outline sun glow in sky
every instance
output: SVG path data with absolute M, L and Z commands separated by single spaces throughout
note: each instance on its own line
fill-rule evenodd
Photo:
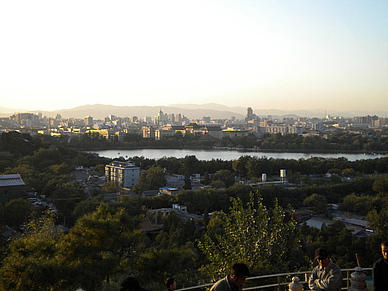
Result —
M 201 104 L 213 102 L 225 105 L 269 109 L 388 110 L 388 104 L 388 1 L 328 0 L 214 1 L 210 0 L 116 1 L 42 1 L 1 1 L 0 6 L 0 107 L 34 110 L 53 110 L 95 103 L 128 106 L 158 106 L 179 103 Z

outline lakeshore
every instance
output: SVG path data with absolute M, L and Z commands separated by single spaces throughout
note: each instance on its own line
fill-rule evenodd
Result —
M 386 155 L 381 153 L 373 153 L 327 152 L 316 152 L 312 151 L 306 152 L 274 151 L 230 149 L 216 149 L 212 148 L 206 149 L 200 149 L 188 148 L 184 149 L 146 148 L 139 149 L 117 148 L 116 149 L 100 150 L 88 151 L 98 154 L 99 156 L 114 159 L 121 157 L 128 159 L 136 156 L 140 157 L 142 156 L 151 159 L 159 159 L 165 157 L 183 158 L 186 156 L 196 156 L 198 160 L 210 160 L 214 159 L 229 160 L 235 160 L 243 156 L 255 156 L 259 158 L 263 157 L 277 159 L 293 159 L 297 160 L 302 158 L 307 159 L 314 157 L 327 158 L 345 158 L 351 161 L 381 158 L 386 157 Z

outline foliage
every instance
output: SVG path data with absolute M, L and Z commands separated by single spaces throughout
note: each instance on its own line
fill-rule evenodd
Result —
M 200 173 L 208 185 L 210 178 L 224 188 L 220 190 L 211 189 L 185 190 L 174 196 L 162 195 L 152 198 L 123 196 L 117 203 L 103 203 L 103 197 L 86 198 L 83 187 L 70 182 L 69 172 L 77 165 L 87 167 L 96 166 L 101 175 L 110 160 L 68 148 L 82 146 L 86 148 L 124 146 L 149 146 L 168 147 L 173 141 L 175 146 L 193 146 L 204 144 L 194 135 L 172 137 L 170 141 L 148 141 L 135 136 L 128 136 L 125 142 L 106 140 L 100 136 L 91 134 L 73 138 L 53 138 L 49 136 L 14 133 L 0 135 L 0 151 L 11 152 L 0 157 L 0 170 L 3 174 L 20 173 L 27 186 L 32 187 L 52 201 L 59 211 L 58 221 L 72 227 L 67 235 L 55 230 L 53 217 L 48 223 L 35 223 L 36 228 L 26 228 L 21 237 L 10 242 L 1 241 L 2 252 L 8 246 L 8 252 L 2 254 L 0 277 L 0 290 L 74 290 L 80 287 L 89 290 L 103 288 L 114 290 L 120 280 L 129 273 L 138 276 L 142 283 L 153 290 L 163 289 L 162 279 L 173 274 L 183 288 L 222 277 L 229 264 L 244 259 L 257 274 L 310 269 L 315 248 L 324 244 L 329 248 L 333 258 L 341 267 L 355 267 L 354 253 L 358 252 L 364 266 L 371 266 L 374 260 L 381 256 L 379 243 L 386 239 L 388 215 L 386 177 L 380 173 L 388 173 L 388 157 L 355 161 L 349 161 L 345 158 L 329 159 L 313 157 L 308 159 L 290 160 L 244 156 L 235 161 L 224 161 L 217 159 L 202 162 L 192 155 L 181 159 L 170 157 L 157 160 L 134 156 L 131 160 L 145 170 L 138 194 L 145 189 L 155 189 L 165 185 L 164 173 L 188 174 Z M 324 203 L 342 203 L 341 208 L 346 211 L 354 211 L 364 214 L 368 211 L 368 220 L 377 233 L 366 239 L 353 237 L 340 220 L 319 230 L 303 225 L 294 230 L 294 222 L 286 223 L 281 208 L 291 204 L 297 207 L 310 200 L 309 204 L 321 210 Z M 381 138 L 334 134 L 329 140 L 313 137 L 266 135 L 259 141 L 250 138 L 226 139 L 221 142 L 230 145 L 254 145 L 264 148 L 350 150 L 385 146 L 387 139 Z M 205 233 L 192 221 L 183 222 L 173 211 L 167 218 L 157 217 L 159 223 L 163 223 L 163 229 L 156 237 L 137 230 L 140 214 L 144 214 L 146 209 L 169 207 L 174 203 L 187 206 L 190 213 L 204 213 Z M 288 176 L 296 183 L 303 181 L 303 187 L 294 189 L 272 186 L 254 188 L 247 185 L 233 184 L 235 175 L 259 181 L 262 173 L 279 176 L 279 169 L 287 169 Z M 4 223 L 19 225 L 37 212 L 28 201 L 20 200 L 0 207 Z M 323 175 L 328 172 L 337 173 L 330 185 Z M 260 190 L 261 199 L 252 201 L 251 191 Z M 294 247 L 294 234 L 299 240 L 299 247 Z M 351 177 L 350 181 L 341 181 L 342 176 Z M 193 244 L 197 240 L 202 252 Z M 197 270 L 203 265 L 201 275 Z M 210 221 L 208 214 L 212 212 Z
M 3 223 L 14 227 L 18 227 L 23 224 L 27 223 L 30 218 L 32 218 L 31 216 L 34 212 L 35 209 L 33 205 L 28 201 L 22 198 L 17 198 L 19 199 L 13 199 L 8 202 L 5 206 L 3 212 L 4 210 L 3 219 Z
M 231 186 L 235 183 L 234 176 L 232 172 L 228 170 L 220 170 L 218 171 L 217 171 L 212 179 L 214 181 L 219 181 L 223 183 L 226 187 L 230 187 Z
M 120 189 L 119 183 L 116 181 L 106 181 L 101 188 L 105 193 L 117 193 Z
M 184 180 L 185 183 L 183 187 L 184 190 L 190 190 L 192 189 L 191 178 L 191 177 L 188 172 L 186 172 Z
M 58 219 L 66 225 L 66 221 L 69 225 L 73 225 L 72 214 L 76 206 L 84 197 L 84 192 L 83 188 L 79 185 L 72 182 L 67 183 L 57 184 L 53 192 L 50 197 L 50 200 L 58 211 Z
M 166 185 L 165 173 L 164 173 L 163 169 L 158 166 L 153 166 L 140 175 L 138 183 L 133 186 L 133 190 L 139 194 L 146 190 L 153 190 L 158 189 Z
M 251 193 L 249 202 L 244 206 L 240 198 L 231 198 L 232 206 L 228 215 L 221 216 L 217 216 L 221 224 L 224 231 L 221 235 L 213 232 L 214 240 L 206 232 L 202 240 L 198 240 L 198 246 L 202 252 L 207 256 L 208 264 L 204 266 L 203 271 L 204 275 L 209 275 L 212 281 L 223 276 L 231 265 L 236 262 L 244 262 L 255 273 L 276 272 L 286 270 L 287 260 L 287 249 L 293 245 L 293 232 L 296 225 L 294 221 L 285 222 L 282 208 L 275 202 L 275 207 L 270 211 L 264 206 L 260 198 L 255 202 L 255 196 Z
M 378 197 L 373 197 L 369 195 L 357 195 L 354 193 L 351 194 L 346 196 L 340 206 L 340 209 L 344 211 L 348 211 L 365 215 L 370 211 L 374 209 L 379 211 L 386 203 L 386 201 Z
M 373 184 L 373 190 L 379 193 L 379 195 L 384 197 L 388 196 L 388 175 L 383 175 L 375 179 L 375 180 Z
M 305 198 L 303 201 L 303 205 L 305 206 L 309 206 L 313 207 L 316 212 L 321 213 L 325 213 L 326 211 L 327 205 L 327 201 L 325 196 L 315 193 L 310 196 Z
M 196 272 L 194 266 L 198 266 L 198 256 L 194 246 L 185 246 L 165 249 L 151 248 L 148 249 L 143 252 L 134 267 L 140 281 L 148 282 L 147 287 L 156 290 L 161 290 L 166 287 L 162 283 L 165 278 L 172 276 L 181 284 L 183 283 L 190 284 L 188 286 L 196 285 L 198 281 L 198 272 Z
M 108 279 L 110 276 L 124 271 L 126 266 L 134 255 L 140 232 L 136 230 L 139 223 L 139 218 L 130 218 L 123 209 L 116 212 L 111 212 L 107 204 L 101 204 L 96 212 L 81 217 L 62 242 L 61 247 L 62 262 L 68 269 L 71 276 L 72 284 L 87 290 L 94 290 L 104 279 Z
M 72 290 L 65 285 L 64 286 L 59 278 L 65 271 L 59 262 L 58 257 L 58 241 L 62 238 L 63 234 L 55 228 L 53 216 L 46 216 L 40 219 L 32 221 L 28 224 L 22 236 L 13 240 L 9 245 L 9 251 L 6 258 L 2 261 L 2 267 L 0 270 L 0 289 L 3 290 L 61 290 Z
M 375 230 L 377 235 L 378 234 L 385 234 L 383 235 L 387 237 L 388 240 L 387 232 L 388 234 L 388 206 L 386 203 L 383 208 L 379 211 L 375 209 L 372 210 L 368 212 L 367 216 L 367 220 L 369 223 L 371 228 Z
M 81 217 L 87 214 L 92 213 L 96 211 L 103 201 L 103 200 L 102 196 L 99 196 L 95 197 L 91 197 L 78 203 L 74 210 L 73 215 L 74 220 L 76 221 Z

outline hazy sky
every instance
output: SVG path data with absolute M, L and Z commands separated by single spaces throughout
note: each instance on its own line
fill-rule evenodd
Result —
M 388 110 L 388 1 L 295 0 L 241 1 L 184 0 L 132 1 L 85 1 L 30 0 L 26 1 L 0 1 L 0 107 L 51 110 L 95 103 L 131 106 L 151 105 L 156 106 L 178 103 L 219 103 L 224 105 L 271 109 Z

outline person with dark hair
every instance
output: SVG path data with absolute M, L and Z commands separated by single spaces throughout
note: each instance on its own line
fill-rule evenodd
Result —
M 374 263 L 373 268 L 373 285 L 374 291 L 388 290 L 388 241 L 382 241 L 381 246 L 382 258 L 381 258 Z
M 147 290 L 141 287 L 137 279 L 133 277 L 127 277 L 121 284 L 121 286 L 120 291 L 147 291 Z
M 166 279 L 165 282 L 166 288 L 167 286 L 167 291 L 174 290 L 176 290 L 176 282 L 174 278 L 172 277 L 170 277 Z
M 249 270 L 247 266 L 245 264 L 241 263 L 237 263 L 232 266 L 232 267 L 228 275 L 224 278 L 215 283 L 211 288 L 210 291 L 241 291 L 242 289 L 243 284 L 245 283 L 246 279 L 249 275 Z
M 311 290 L 340 291 L 341 289 L 343 277 L 340 267 L 333 263 L 330 256 L 325 248 L 318 248 L 315 253 L 315 258 L 318 262 L 319 265 L 314 268 L 308 281 L 308 285 Z

